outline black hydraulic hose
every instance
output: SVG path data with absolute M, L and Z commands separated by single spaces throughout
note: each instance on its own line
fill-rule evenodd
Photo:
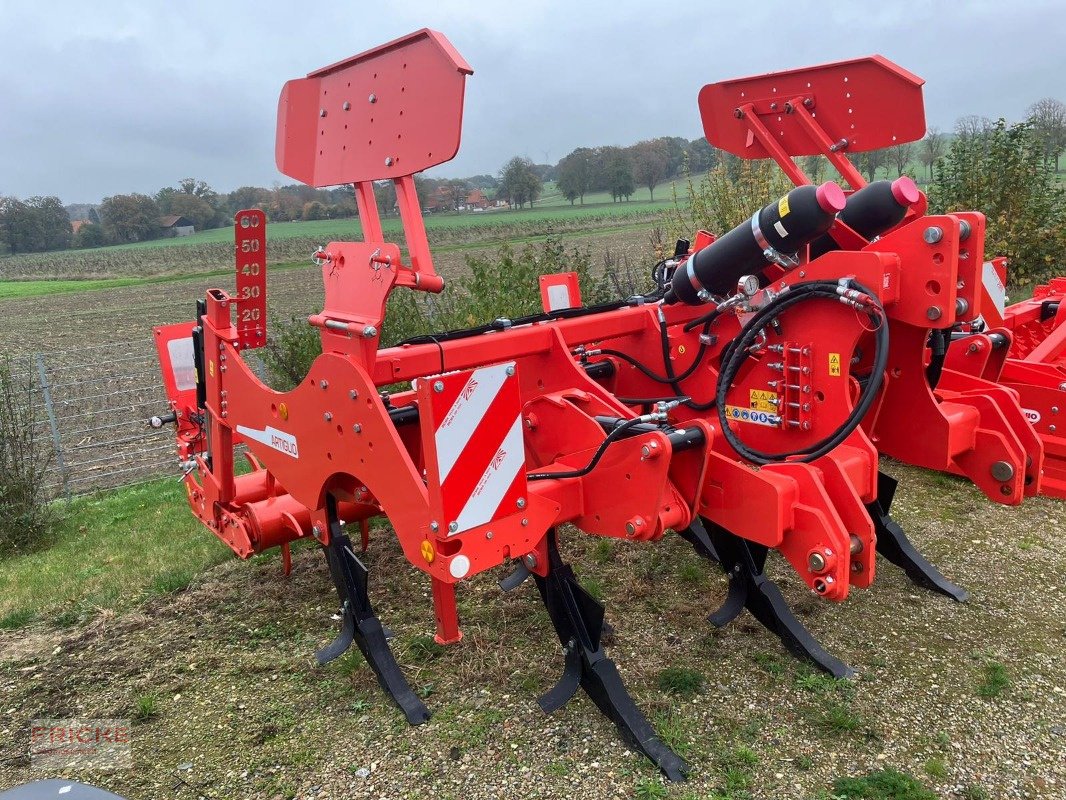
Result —
M 456 329 L 434 334 L 419 334 L 397 342 L 394 346 L 433 343 L 473 337 L 480 335 L 538 322 L 579 317 L 610 311 L 645 303 L 658 302 L 665 290 L 660 288 L 650 293 L 620 300 L 611 301 L 589 306 L 582 306 L 532 314 L 515 318 L 502 318 L 477 326 L 461 329 Z
M 692 375 L 702 362 L 710 342 L 708 335 L 710 327 L 717 318 L 720 309 L 716 308 L 704 317 L 703 327 L 701 332 L 699 349 L 690 367 L 679 375 L 675 374 L 670 356 L 670 346 L 667 326 L 664 317 L 660 315 L 660 338 L 663 360 L 671 388 L 675 391 L 678 397 L 683 397 L 685 393 L 679 382 Z M 684 405 L 695 411 L 704 411 L 714 408 L 715 400 L 699 403 L 689 398 L 683 401 Z
M 724 359 L 716 390 L 716 399 L 719 422 L 724 436 L 737 453 L 747 460 L 757 464 L 770 464 L 792 458 L 804 463 L 816 460 L 838 446 L 857 428 L 875 400 L 882 384 L 887 363 L 889 341 L 888 328 L 883 309 L 872 293 L 854 281 L 849 282 L 849 287 L 865 294 L 873 302 L 864 309 L 875 324 L 875 347 L 872 371 L 866 385 L 862 388 L 859 400 L 846 419 L 832 434 L 800 450 L 778 453 L 769 453 L 756 450 L 744 444 L 730 427 L 726 415 L 726 397 L 734 379 L 744 361 L 750 356 L 749 348 L 754 344 L 763 328 L 792 306 L 817 299 L 841 302 L 838 283 L 827 281 L 819 281 L 801 285 L 779 296 L 761 309 L 747 324 Z
M 950 343 L 950 336 L 947 330 L 939 329 L 931 331 L 929 341 L 931 352 L 931 360 L 926 369 L 927 381 L 931 389 L 936 389 L 943 372 L 948 347 Z
M 640 417 L 626 420 L 613 429 L 605 438 L 586 466 L 576 470 L 555 472 L 537 473 L 531 473 L 527 475 L 527 481 L 554 479 L 566 479 L 582 477 L 590 473 L 598 464 L 611 444 L 624 436 L 629 429 L 642 423 Z

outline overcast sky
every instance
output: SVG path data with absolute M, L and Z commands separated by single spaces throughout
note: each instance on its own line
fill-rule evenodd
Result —
M 1047 95 L 1066 100 L 1066 1 L 1020 0 L 1013 2 L 816 2 L 773 0 L 734 2 L 495 0 L 351 0 L 164 3 L 114 0 L 0 0 L 0 195 L 57 194 L 66 202 L 95 202 L 107 195 L 135 191 L 151 193 L 188 175 L 203 179 L 220 191 L 287 180 L 275 170 L 273 150 L 277 95 L 283 82 L 424 26 L 444 32 L 475 69 L 467 87 L 463 142 L 456 160 L 435 170 L 438 177 L 494 172 L 514 153 L 552 164 L 576 147 L 629 143 L 660 135 L 701 136 L 695 97 L 701 85 L 723 79 L 881 52 L 924 79 L 928 124 L 949 130 L 962 114 L 1020 119 L 1031 102 Z

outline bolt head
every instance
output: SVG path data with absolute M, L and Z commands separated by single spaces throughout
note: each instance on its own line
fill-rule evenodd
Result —
M 1005 461 L 996 461 L 991 466 L 990 471 L 993 478 L 1000 482 L 1006 482 L 1012 480 L 1015 474 L 1015 470 L 1011 464 Z
M 515 375 L 515 368 L 513 365 L 509 365 L 505 371 L 507 376 L 511 377 Z
M 377 98 L 375 94 L 371 93 L 368 98 L 368 102 L 372 104 L 376 103 L 377 102 Z
M 930 226 L 923 231 L 923 239 L 926 243 L 931 245 L 939 243 L 943 238 L 943 229 L 937 226 Z
M 357 434 L 361 433 L 362 429 L 362 428 L 361 424 L 357 423 L 353 425 L 353 431 Z
M 388 166 L 392 166 L 393 162 L 393 158 L 391 157 L 386 157 L 385 160 L 385 165 Z
M 490 540 L 494 537 L 492 536 L 494 535 L 492 531 L 487 531 L 485 535 L 486 540 Z
M 332 419 L 332 414 L 329 412 L 325 412 L 324 415 L 324 420 L 329 423 Z
M 448 526 L 449 532 L 454 533 L 458 531 L 458 523 L 455 521 L 451 521 Z
M 364 338 L 371 338 L 377 335 L 377 331 L 376 326 L 368 325 L 363 328 L 362 334 Z
M 942 309 L 937 306 L 930 306 L 927 310 L 926 316 L 928 320 L 934 321 L 940 319 L 942 315 Z
M 327 389 L 329 385 L 327 380 L 322 380 L 320 383 L 320 388 L 324 390 Z
M 317 525 L 312 526 L 312 535 L 317 539 L 322 539 L 322 529 Z
M 517 503 L 516 501 L 517 508 L 522 509 L 526 508 L 526 498 L 518 498 Z
M 358 398 L 358 391 L 354 389 L 350 390 L 349 395 L 350 399 L 354 400 Z
M 351 109 L 351 104 L 349 101 L 345 101 L 342 105 L 343 110 L 347 111 Z
M 522 557 L 523 562 L 526 567 L 531 570 L 536 568 L 537 562 L 537 558 L 535 553 L 529 553 Z
M 431 531 L 435 532 L 439 531 L 439 523 L 436 521 L 431 521 L 430 526 Z
M 438 380 L 433 383 L 433 392 L 439 393 L 444 390 L 444 386 L 443 382 Z
M 808 567 L 811 572 L 820 573 L 826 569 L 827 563 L 824 555 L 818 552 L 811 552 L 808 557 Z

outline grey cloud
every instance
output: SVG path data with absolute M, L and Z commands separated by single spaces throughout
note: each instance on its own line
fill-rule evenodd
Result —
M 1047 94 L 1065 99 L 1066 56 L 1060 46 L 1066 19 L 1061 2 L 969 3 L 948 9 L 941 3 L 689 2 L 461 2 L 209 3 L 16 3 L 4 1 L 0 13 L 0 194 L 59 194 L 66 202 L 93 201 L 113 192 L 154 191 L 192 174 L 222 190 L 283 180 L 272 164 L 277 92 L 284 81 L 425 25 L 445 32 L 476 70 L 468 85 L 463 145 L 456 160 L 435 170 L 441 176 L 493 172 L 514 153 L 554 162 L 576 146 L 631 142 L 655 135 L 700 136 L 695 94 L 706 82 L 879 52 L 925 78 L 928 122 L 947 130 L 963 114 L 1020 119 L 1029 103 Z

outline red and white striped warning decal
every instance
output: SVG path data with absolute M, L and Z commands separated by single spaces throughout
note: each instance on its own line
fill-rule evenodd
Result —
M 440 503 L 444 526 L 451 536 L 516 512 L 526 490 L 525 463 L 519 386 L 514 361 L 430 378 L 419 382 L 421 405 L 430 407 L 431 419 L 423 427 L 428 485 Z

